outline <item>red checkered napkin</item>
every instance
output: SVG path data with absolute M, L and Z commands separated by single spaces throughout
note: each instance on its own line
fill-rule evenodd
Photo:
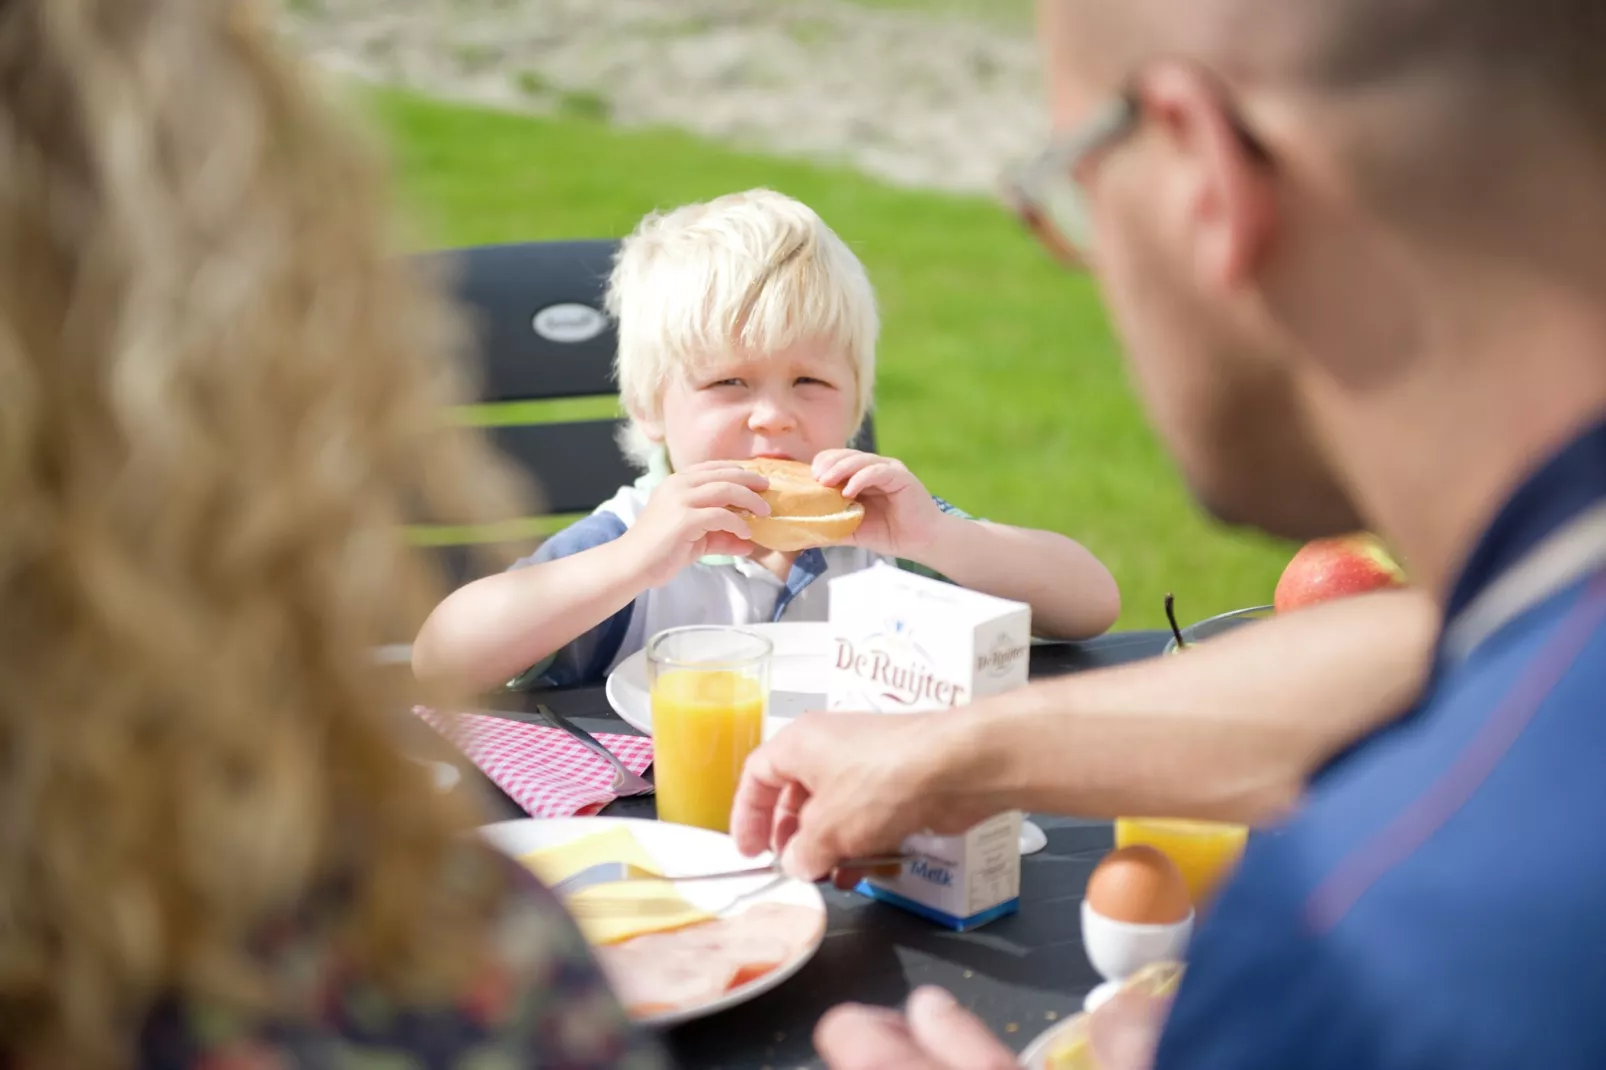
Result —
M 455 745 L 504 792 L 535 818 L 555 818 L 593 815 L 616 797 L 611 790 L 615 772 L 607 762 L 564 731 L 488 715 L 469 713 L 446 715 L 420 706 L 413 711 Z M 652 762 L 653 750 L 650 737 L 598 733 L 595 737 L 634 772 L 641 775 Z

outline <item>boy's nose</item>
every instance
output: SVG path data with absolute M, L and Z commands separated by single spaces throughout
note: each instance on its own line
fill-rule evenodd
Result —
M 749 429 L 770 431 L 789 430 L 795 425 L 796 420 L 788 407 L 773 400 L 760 398 L 755 403 L 749 417 Z

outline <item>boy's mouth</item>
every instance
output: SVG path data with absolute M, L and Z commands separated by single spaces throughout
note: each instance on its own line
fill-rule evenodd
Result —
M 793 460 L 794 458 L 788 453 L 777 451 L 766 451 L 753 454 L 753 459 L 762 459 Z

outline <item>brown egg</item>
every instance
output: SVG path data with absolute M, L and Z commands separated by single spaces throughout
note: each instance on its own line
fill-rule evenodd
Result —
M 1164 853 L 1148 845 L 1133 845 L 1109 852 L 1095 869 L 1088 882 L 1086 896 L 1089 907 L 1098 914 L 1111 920 L 1135 924 L 1171 924 L 1184 920 L 1192 908 L 1186 885 L 1178 868 Z

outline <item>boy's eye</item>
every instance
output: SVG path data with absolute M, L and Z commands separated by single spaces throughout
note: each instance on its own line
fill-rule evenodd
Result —
M 799 385 L 817 385 L 829 387 L 831 384 L 824 380 L 812 377 L 801 377 L 795 381 Z
M 735 386 L 741 386 L 745 385 L 743 380 L 739 378 L 727 378 L 710 383 L 710 387 Z

